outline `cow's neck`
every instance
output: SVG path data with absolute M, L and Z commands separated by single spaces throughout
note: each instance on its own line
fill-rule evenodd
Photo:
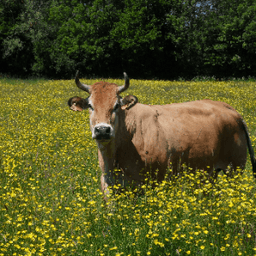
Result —
M 97 141 L 98 147 L 98 155 L 100 167 L 105 176 L 105 180 L 109 186 L 114 184 L 113 173 L 115 167 L 115 163 L 116 147 L 115 142 L 114 140 L 110 142 L 106 144 L 105 144 L 98 142 Z
M 102 171 L 105 175 L 105 180 L 108 184 L 109 185 L 113 183 L 114 181 L 112 175 L 113 177 L 113 172 L 115 168 L 119 168 L 119 163 L 117 157 L 117 151 L 121 149 L 123 155 L 126 155 L 125 149 L 129 150 L 133 134 L 133 131 L 135 123 L 132 117 L 128 118 L 128 124 L 127 121 L 127 117 L 128 111 L 122 111 L 119 115 L 119 126 L 117 131 L 115 135 L 115 138 L 108 143 L 107 144 L 103 143 L 97 142 L 98 148 L 98 155 L 100 167 Z

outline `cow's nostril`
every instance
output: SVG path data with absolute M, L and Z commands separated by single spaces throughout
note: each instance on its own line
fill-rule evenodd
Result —
M 111 132 L 110 128 L 111 127 L 106 127 L 106 134 L 110 134 L 110 130 Z

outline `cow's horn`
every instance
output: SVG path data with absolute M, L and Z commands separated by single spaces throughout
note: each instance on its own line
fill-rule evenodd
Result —
M 129 85 L 129 80 L 128 76 L 124 71 L 123 75 L 124 73 L 125 84 L 123 86 L 119 86 L 118 92 L 120 93 L 128 89 Z
M 75 80 L 77 87 L 89 93 L 90 89 L 90 85 L 84 84 L 82 84 L 79 80 L 78 76 L 79 72 L 79 70 L 77 70 L 75 78 Z

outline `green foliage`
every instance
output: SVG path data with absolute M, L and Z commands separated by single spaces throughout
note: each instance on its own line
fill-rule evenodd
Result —
M 78 68 L 88 76 L 119 76 L 124 70 L 134 77 L 170 79 L 175 79 L 179 77 L 190 78 L 197 76 L 236 77 L 256 76 L 255 52 L 256 26 L 256 1 L 239 0 L 235 2 L 230 0 L 204 0 L 200 1 L 192 0 L 124 0 L 120 1 L 114 0 L 73 1 L 48 0 L 43 2 L 26 0 L 5 0 L 0 2 L 0 62 L 4 68 L 1 72 L 16 75 L 31 75 L 65 78 L 71 78 Z
M 26 71 L 26 65 L 23 70 L 18 66 L 21 64 L 25 64 L 27 50 L 25 49 L 27 41 L 26 37 L 22 35 L 22 33 L 18 28 L 21 18 L 21 16 L 24 11 L 24 6 L 21 1 L 17 0 L 12 1 L 8 0 L 4 1 L 1 1 L 0 6 L 0 49 L 1 57 L 0 61 L 2 72 L 8 72 L 7 66 L 5 62 L 9 62 L 11 64 L 7 65 L 15 72 L 22 72 Z M 18 63 L 20 58 L 22 63 Z
M 217 72 L 221 69 L 220 73 L 223 76 L 247 76 L 253 74 L 256 67 L 252 59 L 255 59 L 255 45 L 253 44 L 256 34 L 252 28 L 256 22 L 255 17 L 256 4 L 255 1 L 248 1 L 240 0 L 239 2 L 229 1 L 213 1 L 213 5 L 208 15 L 211 22 L 209 25 L 211 39 L 213 47 L 207 49 L 205 58 L 206 64 L 211 65 L 212 71 Z

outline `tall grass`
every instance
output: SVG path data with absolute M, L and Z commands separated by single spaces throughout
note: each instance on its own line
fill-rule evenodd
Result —
M 176 180 L 161 182 L 154 190 L 150 186 L 143 186 L 144 193 L 139 195 L 130 191 L 112 196 L 107 207 L 99 187 L 99 179 L 101 172 L 98 166 L 96 145 L 91 137 L 87 112 L 78 113 L 68 110 L 67 101 L 72 95 L 85 96 L 83 92 L 78 90 L 72 81 L 20 80 L 0 79 L 0 102 L 1 106 L 0 119 L 0 242 L 0 255 L 183 255 L 256 255 L 256 210 L 255 181 L 252 176 L 250 160 L 244 172 L 229 180 L 225 175 L 220 175 L 215 185 L 207 182 L 200 184 L 197 174 L 193 175 L 188 173 Z M 131 87 L 127 93 L 136 95 L 141 103 L 150 104 L 163 104 L 208 98 L 227 102 L 242 114 L 248 125 L 253 146 L 256 152 L 256 111 L 255 82 L 247 81 L 209 82 L 176 82 L 131 80 Z M 123 80 L 108 80 L 121 85 Z M 81 79 L 91 85 L 94 81 Z

